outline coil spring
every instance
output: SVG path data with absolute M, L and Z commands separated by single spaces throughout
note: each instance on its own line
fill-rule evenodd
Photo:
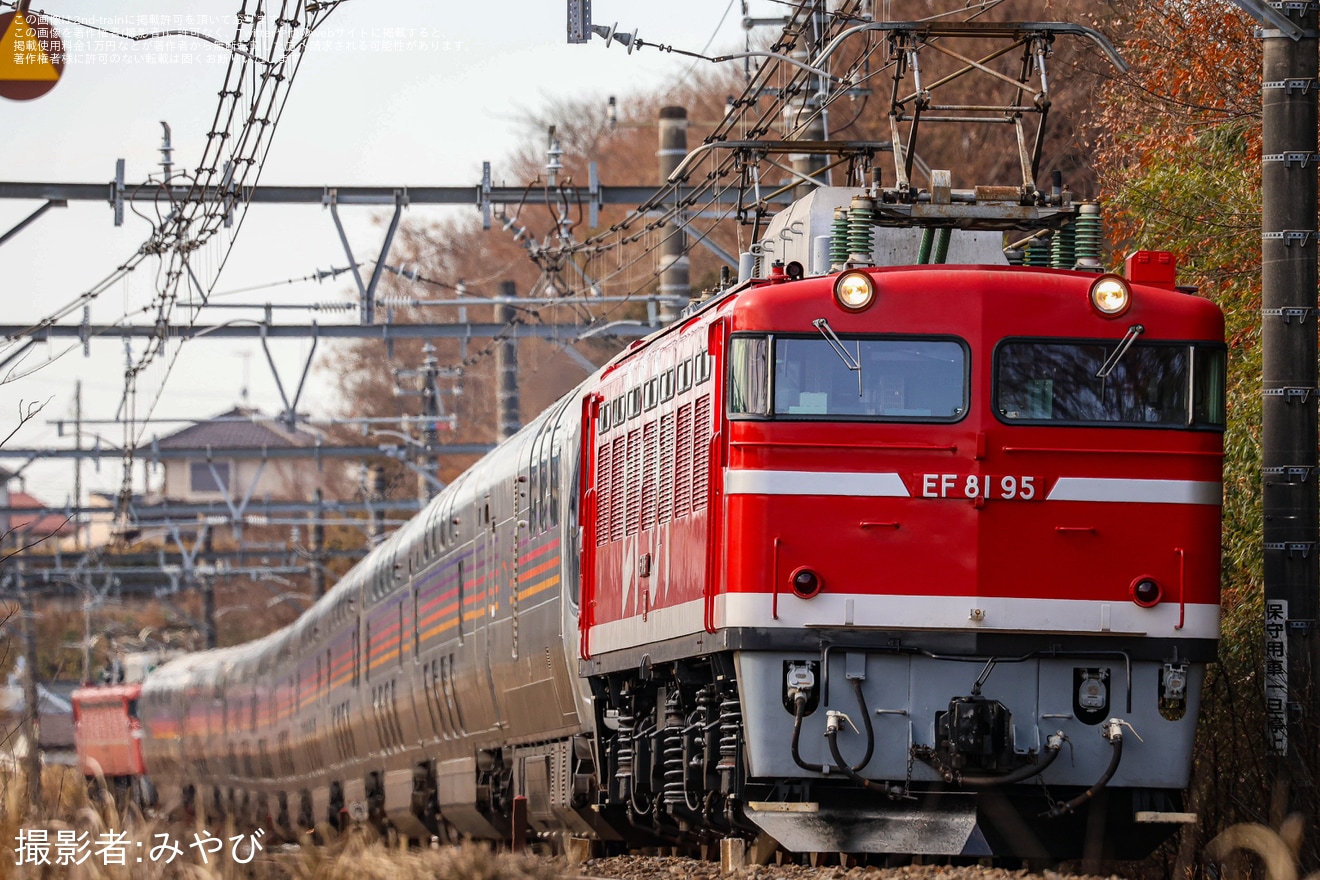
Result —
M 720 759 L 716 770 L 725 771 L 735 769 L 737 765 L 738 744 L 741 737 L 742 723 L 741 708 L 737 698 L 734 694 L 731 699 L 722 700 L 720 704 L 720 730 L 719 749 Z
M 831 235 L 829 251 L 829 258 L 832 270 L 841 268 L 848 262 L 849 254 L 849 211 L 845 208 L 840 207 L 835 209 L 831 229 Z
M 1051 242 L 1050 261 L 1050 267 L 1056 269 L 1071 269 L 1076 262 L 1075 253 L 1075 228 L 1071 225 L 1067 225 L 1055 231 Z
M 618 718 L 618 726 L 617 733 L 618 745 L 616 753 L 617 763 L 615 778 L 621 780 L 631 779 L 633 769 L 635 718 L 632 714 L 625 714 L 631 710 L 621 709 Z
M 713 685 L 700 690 L 697 696 L 697 704 L 698 716 L 703 726 L 707 728 L 716 722 L 716 708 L 718 704 L 718 694 Z
M 715 750 L 714 746 L 716 741 L 713 737 L 717 723 L 718 694 L 714 686 L 708 686 L 698 691 L 696 722 L 701 727 L 702 735 L 691 759 L 694 768 L 699 769 L 704 765 L 705 761 Z
M 1098 205 L 1086 204 L 1081 206 L 1073 227 L 1074 235 L 1074 254 L 1077 261 L 1087 258 L 1101 259 L 1102 253 L 1103 227 Z
M 870 265 L 873 248 L 874 225 L 876 214 L 874 202 L 867 197 L 854 197 L 848 215 L 848 241 L 849 261 L 863 265 Z
M 671 807 L 685 803 L 685 772 L 682 741 L 683 721 L 680 711 L 677 692 L 671 692 L 666 700 L 666 724 L 662 737 L 662 803 Z

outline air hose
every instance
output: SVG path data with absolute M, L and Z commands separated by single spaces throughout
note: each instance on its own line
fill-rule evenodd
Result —
M 831 738 L 831 750 L 837 765 L 843 772 L 858 779 L 857 773 L 869 763 L 874 753 L 875 739 L 873 726 L 865 700 L 860 679 L 850 679 L 862 713 L 866 735 L 866 750 L 861 760 L 852 766 L 847 765 L 837 751 L 837 747 Z M 809 771 L 829 774 L 837 768 L 827 765 L 814 765 L 806 763 L 800 756 L 799 745 L 801 726 L 808 694 L 804 691 L 799 691 L 795 696 L 795 718 L 791 744 L 792 757 L 798 766 Z M 826 736 L 830 737 L 828 726 Z
M 839 720 L 844 718 L 851 726 L 851 720 L 843 713 L 831 710 L 828 714 L 828 718 L 825 735 L 828 742 L 830 751 L 839 770 L 863 788 L 888 794 L 889 786 L 884 783 L 867 779 L 856 772 L 842 757 L 837 740 L 837 736 L 840 725 Z
M 1126 723 L 1121 719 L 1113 718 L 1106 722 L 1101 731 L 1103 737 L 1108 740 L 1112 748 L 1110 761 L 1106 769 L 1097 782 L 1080 795 L 1062 804 L 1055 804 L 1044 816 L 1050 818 L 1055 818 L 1074 813 L 1076 809 L 1090 801 L 1098 792 L 1105 788 L 1114 775 L 1120 763 L 1123 749 L 1123 739 L 1122 726 Z
M 999 776 L 956 774 L 954 780 L 965 788 L 989 788 L 1015 784 L 1026 780 L 1044 771 L 1057 757 L 1065 739 L 1058 733 L 1047 738 L 1045 750 L 1040 761 L 1033 764 L 1027 764 L 1007 774 Z
M 791 743 L 791 754 L 796 764 L 800 767 L 811 772 L 830 773 L 832 768 L 828 765 L 814 765 L 806 763 L 800 756 L 799 743 L 802 722 L 808 697 L 806 691 L 799 691 L 795 696 L 795 717 Z
M 1044 751 L 1036 763 L 1025 764 L 1008 773 L 997 775 L 966 774 L 945 765 L 935 750 L 927 746 L 912 747 L 914 756 L 926 762 L 939 773 L 942 779 L 947 783 L 975 789 L 999 787 L 1018 783 L 1038 775 L 1053 763 L 1067 738 L 1060 730 L 1047 737 Z

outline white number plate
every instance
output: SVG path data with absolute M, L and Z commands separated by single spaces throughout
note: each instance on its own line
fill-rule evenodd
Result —
M 976 475 L 927 473 L 918 475 L 919 495 L 925 498 L 949 498 L 1015 500 L 1029 501 L 1038 499 L 1041 486 L 1040 477 L 1025 475 Z

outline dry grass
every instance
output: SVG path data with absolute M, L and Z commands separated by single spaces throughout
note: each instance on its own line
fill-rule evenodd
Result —
M 294 880 L 563 880 L 575 874 L 563 860 L 498 852 L 480 844 L 406 850 L 388 847 L 373 832 L 357 828 L 327 846 L 282 846 L 267 838 L 263 842 L 267 847 L 246 865 L 235 859 L 229 839 L 237 835 L 232 827 L 211 831 L 226 840 L 223 849 L 203 859 L 200 849 L 189 845 L 201 829 L 146 818 L 133 806 L 121 812 L 108 791 L 91 801 L 81 777 L 71 768 L 47 767 L 43 773 L 43 798 L 39 809 L 28 802 L 26 780 L 21 772 L 0 764 L 0 880 Z M 1266 880 L 1298 880 L 1297 862 L 1304 838 L 1302 821 L 1294 815 L 1276 830 L 1263 825 L 1239 824 L 1223 832 L 1206 848 L 1205 856 L 1220 867 L 1215 873 L 1227 878 L 1260 877 Z M 35 829 L 47 833 L 50 864 L 32 864 L 30 849 L 20 865 L 18 837 Z M 87 843 L 77 852 L 82 864 L 57 864 L 57 840 L 71 838 Z M 98 843 L 117 839 L 125 864 L 117 864 Z M 178 846 L 182 853 L 169 859 L 162 843 Z M 1320 872 L 1304 879 L 1320 880 Z
M 388 847 L 373 833 L 363 830 L 352 831 L 328 846 L 279 846 L 266 836 L 263 850 L 247 865 L 235 860 L 230 839 L 238 834 L 232 827 L 210 831 L 226 840 L 222 849 L 203 860 L 201 850 L 191 845 L 200 829 L 143 817 L 134 806 L 120 811 L 108 791 L 92 802 L 81 776 L 72 768 L 47 767 L 43 773 L 43 798 L 39 810 L 28 802 L 26 780 L 22 772 L 0 766 L 0 880 L 249 880 L 512 880 L 564 880 L 570 873 L 563 861 L 493 852 L 489 847 L 477 844 L 431 849 L 402 850 Z M 32 864 L 32 850 L 25 848 L 21 865 L 18 836 L 29 837 L 34 829 L 47 835 L 49 864 Z M 79 840 L 81 864 L 58 864 L 57 840 Z M 106 856 L 105 841 L 118 841 L 113 849 L 123 851 L 123 865 Z M 166 842 L 183 851 L 170 859 Z

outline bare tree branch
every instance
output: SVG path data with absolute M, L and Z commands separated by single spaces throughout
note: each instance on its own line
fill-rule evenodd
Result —
M 0 442 L 0 446 L 6 445 L 21 428 L 43 410 L 53 397 L 48 397 L 45 401 L 37 402 L 25 402 L 20 400 L 18 404 L 19 416 L 19 422 Z

